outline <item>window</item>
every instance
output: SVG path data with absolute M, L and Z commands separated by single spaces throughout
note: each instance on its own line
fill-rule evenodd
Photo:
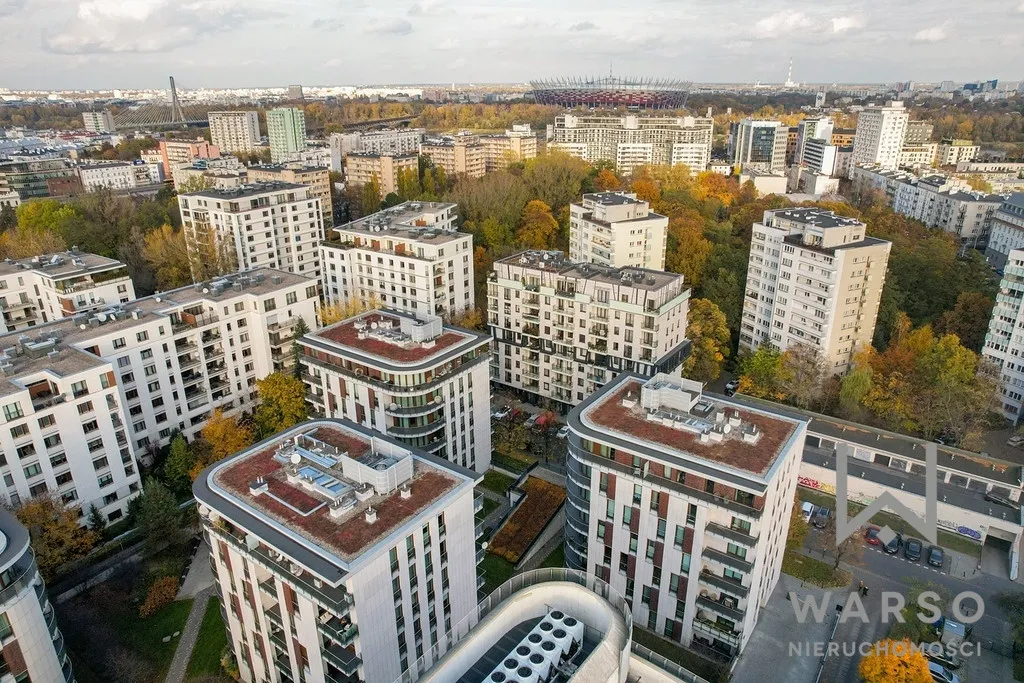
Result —
M 122 348 L 126 346 L 126 342 L 124 338 L 120 338 L 113 340 L 113 348 L 118 349 Z
M 57 434 L 53 434 L 44 438 L 44 444 L 47 449 L 50 449 L 62 443 L 62 439 L 59 433 Z
M 597 524 L 597 538 L 602 541 L 605 539 L 606 533 L 605 525 L 602 523 Z
M 38 419 L 38 424 L 41 429 L 46 429 L 56 425 L 56 421 L 53 415 L 46 415 Z
M 55 479 L 56 483 L 59 487 L 72 482 L 73 478 L 70 472 L 65 472 L 56 476 Z
M 5 405 L 3 409 L 5 418 L 9 421 L 12 420 L 17 419 L 23 416 L 23 412 L 19 403 L 15 402 L 10 404 Z
M 88 443 L 88 448 L 90 452 L 94 452 L 103 449 L 103 444 L 102 439 L 94 439 Z
M 94 470 L 98 471 L 103 469 L 109 467 L 108 461 L 106 457 L 104 456 L 93 461 Z
M 74 398 L 78 398 L 87 394 L 88 390 L 86 380 L 76 382 L 71 385 L 73 396 Z
M 633 495 L 633 505 L 640 505 L 642 498 L 642 492 L 643 490 L 641 484 L 634 484 Z
M 36 454 L 36 450 L 34 444 L 28 444 L 18 448 L 17 453 L 20 459 L 24 459 L 32 456 Z
M 678 547 L 682 547 L 684 542 L 685 536 L 685 527 L 677 525 L 675 528 L 674 545 Z
M 143 350 L 142 350 L 140 355 L 143 360 L 146 360 L 152 358 L 153 354 L 152 350 L 150 349 L 145 349 Z
M 651 511 L 657 511 L 659 508 L 661 493 L 656 491 L 651 493 L 650 506 Z
M 98 486 L 101 488 L 111 485 L 113 482 L 113 478 L 112 474 L 105 474 L 97 479 Z
M 10 431 L 12 438 L 17 439 L 27 435 L 31 432 L 30 431 L 26 424 L 21 424 L 11 428 Z
M 630 534 L 629 549 L 630 554 L 636 554 L 638 547 L 638 534 Z
M 629 526 L 631 523 L 633 515 L 633 508 L 627 507 L 623 507 L 623 525 Z
M 286 293 L 286 304 L 291 305 L 297 303 L 297 293 L 293 292 Z
M 691 555 L 688 553 L 684 553 L 682 558 L 681 565 L 681 572 L 684 574 L 688 574 L 690 570 L 691 559 Z
M 661 540 L 665 539 L 667 525 L 667 521 L 663 519 L 659 519 L 657 526 L 657 538 Z
M 647 559 L 653 561 L 655 556 L 656 550 L 656 545 L 654 541 L 648 539 L 647 543 L 646 554 Z
M 736 517 L 732 517 L 731 528 L 749 535 L 751 530 L 751 524 L 749 521 Z
M 736 581 L 741 582 L 743 578 L 743 574 L 740 572 L 731 568 L 724 568 L 723 574 L 725 577 Z
M 83 415 L 94 410 L 93 405 L 91 401 L 85 401 L 77 406 L 79 414 Z
M 608 488 L 609 484 L 609 477 L 608 473 L 601 473 L 600 475 L 599 490 L 603 493 L 607 493 Z
M 148 331 L 141 331 L 136 334 L 137 342 L 143 342 L 149 339 L 148 335 Z
M 642 591 L 642 604 L 650 605 L 651 599 L 652 588 L 648 586 L 643 586 Z
M 697 506 L 691 503 L 688 508 L 687 519 L 687 525 L 693 525 L 696 523 L 697 511 Z
M 276 309 L 276 301 L 273 297 L 263 302 L 264 306 L 264 311 L 267 312 L 272 311 Z
M 34 463 L 23 468 L 23 472 L 26 479 L 34 477 L 40 475 L 42 472 L 41 466 L 37 463 Z
M 98 423 L 95 419 L 90 421 L 82 425 L 83 429 L 83 432 L 87 434 L 92 432 L 98 430 Z
M 746 548 L 732 543 L 728 543 L 727 548 L 727 553 L 741 559 L 745 559 L 747 552 Z
M 606 515 L 607 519 L 614 521 L 615 513 L 615 504 L 613 500 L 608 500 L 606 503 Z
M 147 365 L 144 369 L 144 373 L 146 377 L 151 377 L 157 374 L 156 365 Z
M 62 452 L 63 453 L 58 453 L 50 457 L 51 467 L 55 468 L 62 464 L 67 462 L 66 454 Z

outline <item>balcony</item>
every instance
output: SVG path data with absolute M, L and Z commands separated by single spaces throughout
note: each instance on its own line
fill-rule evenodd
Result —
M 706 526 L 706 530 L 710 533 L 719 537 L 754 548 L 757 538 L 739 529 L 709 522 Z
M 274 606 L 266 610 L 265 613 L 268 622 L 282 629 L 284 628 L 281 613 L 280 605 L 274 605 Z
M 705 548 L 702 554 L 704 558 L 708 559 L 733 568 L 743 572 L 749 573 L 753 568 L 753 564 L 729 553 L 720 551 L 712 548 Z
M 325 644 L 322 649 L 324 657 L 329 663 L 335 666 L 346 675 L 353 675 L 358 669 L 361 663 L 360 658 L 355 655 L 354 648 L 350 647 L 343 647 L 332 643 L 330 644 Z
M 387 431 L 390 435 L 398 437 L 412 437 L 425 436 L 443 430 L 447 423 L 443 420 L 437 420 L 425 425 L 409 426 L 400 426 L 396 425 L 387 427 Z
M 268 632 L 268 637 L 271 642 L 279 647 L 286 653 L 288 652 L 287 643 L 284 637 L 284 633 L 283 629 L 279 630 L 275 629 L 270 629 Z
M 352 644 L 358 633 L 357 626 L 346 621 L 339 620 L 328 613 L 324 613 L 328 618 L 318 620 L 318 628 L 322 633 L 330 638 L 342 647 L 347 647 Z
M 277 601 L 278 595 L 274 580 L 272 577 L 258 583 L 258 586 L 261 592 L 273 599 Z
M 713 600 L 704 596 L 698 596 L 697 601 L 698 607 L 708 609 L 734 622 L 742 622 L 744 615 L 744 611 L 728 606 L 724 602 Z
M 750 591 L 739 582 L 713 573 L 705 567 L 699 574 L 699 581 L 704 584 L 729 593 L 740 599 L 745 599 Z
M 400 406 L 394 403 L 386 405 L 384 409 L 385 414 L 394 417 L 414 417 L 425 416 L 443 409 L 444 405 L 443 400 L 440 402 L 430 402 L 424 405 L 418 406 Z
M 741 637 L 741 633 L 726 626 L 707 619 L 699 617 L 695 617 L 693 621 L 693 626 L 695 630 L 711 638 L 715 638 L 731 645 L 739 646 Z
M 182 311 L 177 320 L 172 322 L 172 330 L 176 332 L 187 329 L 197 329 L 219 322 L 219 318 L 215 313 L 193 314 Z

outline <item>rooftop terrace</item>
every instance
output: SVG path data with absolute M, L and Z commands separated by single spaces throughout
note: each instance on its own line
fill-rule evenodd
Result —
M 37 256 L 19 260 L 5 259 L 0 265 L 0 276 L 28 270 L 34 270 L 49 278 L 58 279 L 121 267 L 123 263 L 114 259 L 73 249 L 68 251 Z
M 635 267 L 624 267 L 618 268 L 589 263 L 579 263 L 571 261 L 563 251 L 526 251 L 499 260 L 494 263 L 535 269 L 553 272 L 566 277 L 591 280 L 604 283 L 625 285 L 652 290 L 658 290 L 679 280 L 682 276 L 674 273 Z
M 846 227 L 862 225 L 862 222 L 857 219 L 838 215 L 830 211 L 814 208 L 790 208 L 774 210 L 770 212 L 774 217 L 823 228 Z
M 383 239 L 390 236 L 409 239 L 428 240 L 432 243 L 442 243 L 467 236 L 466 233 L 460 233 L 453 227 L 442 230 L 442 225 L 450 225 L 457 205 L 452 203 L 436 202 L 406 202 L 336 228 L 336 232 L 344 239 L 361 236 L 369 236 Z M 442 220 L 439 215 L 448 211 L 448 217 Z

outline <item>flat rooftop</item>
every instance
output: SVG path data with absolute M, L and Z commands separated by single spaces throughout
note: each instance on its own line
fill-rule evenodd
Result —
M 418 153 L 414 152 L 406 153 L 392 153 L 384 152 L 380 153 L 370 152 L 363 152 L 348 152 L 345 157 L 352 157 L 372 159 L 376 159 L 388 157 L 397 158 L 405 158 L 418 157 Z
M 452 229 L 442 230 L 436 221 L 435 216 L 449 210 L 454 214 L 458 204 L 442 202 L 406 202 L 335 228 L 335 232 L 342 238 L 354 236 L 369 237 L 385 239 L 390 236 L 406 239 L 423 240 L 433 244 L 441 244 L 466 237 L 468 233 L 462 233 Z
M 589 200 L 602 205 L 620 205 L 641 204 L 645 202 L 627 194 L 619 192 L 610 192 L 588 193 L 583 195 L 583 200 Z
M 280 173 L 286 171 L 291 171 L 299 173 L 304 173 L 327 170 L 324 166 L 297 164 L 293 162 L 285 164 L 257 164 L 248 167 L 248 171 L 260 171 L 272 173 Z
M 210 189 L 187 193 L 181 196 L 194 197 L 204 197 L 219 200 L 234 200 L 258 196 L 269 193 L 297 189 L 308 189 L 307 185 L 277 181 L 262 181 L 258 182 L 245 184 L 234 188 Z M 245 208 L 244 211 L 251 211 L 251 208 Z
M 849 227 L 863 224 L 860 220 L 853 218 L 838 215 L 830 211 L 809 207 L 772 210 L 772 215 L 783 219 L 822 228 Z
M 673 273 L 636 267 L 625 267 L 617 268 L 588 263 L 579 263 L 569 260 L 565 253 L 560 251 L 527 251 L 498 260 L 495 264 L 505 264 L 555 272 L 562 276 L 596 281 L 604 283 L 626 285 L 651 290 L 658 290 L 679 280 L 683 276 Z
M 42 255 L 30 258 L 16 260 L 6 259 L 0 263 L 0 275 L 7 275 L 30 270 L 35 271 L 52 279 L 59 279 L 88 274 L 92 272 L 104 271 L 125 266 L 121 261 L 98 255 L 74 250 Z

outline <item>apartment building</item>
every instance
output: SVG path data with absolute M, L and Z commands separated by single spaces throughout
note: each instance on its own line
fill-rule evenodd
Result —
M 1024 192 L 1017 192 L 1005 197 L 993 216 L 991 233 L 985 253 L 986 260 L 995 268 L 1003 268 L 1008 261 L 1011 252 L 1015 250 L 1024 249 Z
M 800 163 L 808 169 L 815 173 L 819 173 L 829 176 L 835 176 L 838 148 L 830 143 L 829 139 L 810 138 L 803 142 L 800 152 Z
M 271 150 L 271 161 L 276 164 L 296 159 L 299 152 L 306 149 L 306 128 L 303 110 L 292 107 L 283 107 L 269 110 L 266 115 L 268 138 Z
M 1002 267 L 1003 273 L 981 355 L 998 368 L 1002 413 L 1014 426 L 1019 423 L 1024 405 L 1024 344 L 1018 331 L 1024 324 L 1024 250 L 1016 248 L 1010 250 Z
M 477 539 L 484 529 L 474 525 L 474 514 L 479 508 L 472 493 L 478 474 L 350 421 L 321 419 L 306 422 L 211 466 L 193 484 L 199 513 L 211 550 L 211 561 L 231 647 L 243 681 L 396 681 L 412 665 L 429 667 L 448 650 L 445 635 L 475 610 L 477 599 Z
M 855 129 L 843 128 L 834 128 L 831 137 L 831 144 L 832 144 L 838 147 L 853 147 L 856 131 Z
M 616 163 L 620 172 L 629 173 L 635 165 L 645 164 L 664 165 L 686 164 L 695 174 L 708 169 L 713 141 L 713 119 L 703 117 L 651 117 L 629 114 L 622 116 L 582 116 L 566 114 L 556 117 L 549 148 L 558 149 L 591 162 L 606 161 Z
M 284 164 L 251 165 L 246 169 L 248 182 L 269 182 L 274 181 L 304 185 L 310 188 L 310 195 L 319 199 L 324 227 L 331 227 L 333 223 L 333 206 L 331 196 L 331 186 L 328 168 L 320 166 L 311 166 L 296 161 Z
M 258 113 L 254 111 L 212 111 L 208 113 L 211 142 L 224 152 L 231 153 L 243 153 L 253 151 L 259 146 L 261 139 L 259 128 Z
M 914 169 L 933 166 L 935 162 L 938 151 L 938 144 L 933 142 L 928 142 L 912 145 L 908 144 L 904 144 L 900 152 L 898 159 L 898 168 L 910 168 Z
M 934 127 L 932 123 L 925 121 L 918 121 L 908 120 L 906 132 L 904 139 L 904 146 L 912 146 L 923 145 L 931 142 Z
M 325 417 L 349 419 L 441 458 L 484 474 L 490 466 L 489 336 L 444 325 L 440 317 L 432 315 L 415 316 L 387 309 L 365 313 L 306 335 L 300 340 L 302 376 L 309 389 L 308 398 L 313 412 Z
M 938 166 L 955 166 L 963 162 L 971 162 L 977 157 L 980 151 L 980 146 L 974 144 L 971 140 L 955 139 L 944 139 L 938 144 L 937 159 Z
M 134 287 L 125 265 L 117 260 L 74 250 L 44 255 L 18 260 L 8 259 L 0 263 L 0 308 L 0 332 L 23 330 L 47 322 L 93 310 L 108 305 L 128 302 L 135 298 Z
M 492 335 L 491 380 L 513 390 L 527 401 L 546 403 L 565 412 L 622 371 L 648 375 L 675 370 L 689 354 L 689 341 L 685 338 L 689 293 L 681 275 L 639 268 L 612 268 L 569 261 L 562 252 L 528 251 L 496 261 L 488 282 L 488 320 Z
M 233 154 L 210 159 L 197 159 L 189 163 L 177 164 L 174 170 L 173 184 L 177 192 L 182 192 L 187 188 L 196 188 L 208 185 L 210 189 L 228 189 L 238 187 L 248 182 L 247 167 Z M 197 184 L 197 179 L 202 179 L 201 184 Z
M 232 265 L 236 271 L 244 271 L 259 267 L 268 267 L 316 278 L 320 277 L 319 243 L 326 237 L 320 201 L 306 185 L 273 181 L 249 184 L 230 189 L 211 189 L 179 195 L 178 200 L 188 247 L 194 254 L 201 244 L 213 239 L 214 247 L 206 246 L 204 254 L 214 253 L 223 255 L 225 266 Z
M 376 177 L 380 190 L 381 200 L 390 193 L 398 192 L 398 179 L 400 174 L 404 172 L 413 172 L 418 174 L 419 157 L 417 153 L 400 154 L 396 155 L 388 153 L 382 154 L 367 152 L 356 152 L 347 154 L 344 158 L 344 165 L 346 182 L 355 186 L 361 186 L 370 182 Z
M 582 204 L 570 203 L 570 232 L 569 259 L 575 262 L 587 262 L 616 268 L 629 266 L 664 271 L 668 218 L 650 211 L 649 202 L 637 199 L 636 194 L 621 192 L 604 192 L 583 195 Z
M 624 373 L 585 400 L 570 413 L 566 486 L 565 558 L 567 566 L 607 582 L 629 602 L 633 623 L 686 646 L 701 643 L 731 660 L 744 648 L 778 581 L 808 422 L 718 396 L 703 395 L 701 383 L 662 373 L 648 379 Z
M 778 121 L 747 119 L 731 124 L 729 139 L 729 156 L 735 169 L 742 170 L 757 170 L 778 173 L 784 171 L 789 130 Z
M 162 163 L 164 176 L 173 182 L 175 169 L 180 164 L 188 165 L 197 159 L 215 159 L 221 157 L 221 151 L 216 145 L 206 142 L 202 137 L 192 141 L 184 140 L 161 140 L 159 150 Z
M 0 209 L 7 207 L 15 209 L 20 205 L 21 201 L 17 192 L 13 191 L 7 191 L 0 194 Z
M 448 176 L 464 175 L 474 178 L 482 177 L 487 169 L 487 146 L 480 142 L 478 136 L 466 135 L 454 136 L 456 137 L 426 139 L 420 146 L 420 154 L 429 157 L 435 166 L 442 168 Z
M 885 169 L 894 169 L 898 167 L 900 152 L 903 146 L 909 119 L 909 114 L 901 101 L 890 101 L 885 106 L 870 105 L 859 111 L 855 137 L 853 143 L 853 163 L 875 164 Z
M 797 127 L 796 148 L 794 154 L 794 163 L 799 164 L 803 163 L 804 151 L 809 140 L 820 140 L 827 144 L 831 144 L 831 139 L 834 125 L 831 118 L 824 117 L 822 118 L 812 118 L 801 120 Z
M 105 163 L 86 164 L 78 165 L 77 170 L 84 192 L 94 192 L 104 189 L 120 190 L 133 188 L 137 186 L 137 180 L 134 165 L 129 162 L 103 162 Z
M 749 351 L 767 343 L 784 351 L 798 344 L 815 351 L 832 373 L 839 374 L 847 371 L 855 353 L 870 344 L 873 336 L 891 243 L 866 236 L 866 226 L 857 220 L 814 208 L 793 208 L 766 211 L 762 222 L 754 223 L 740 335 L 740 347 Z
M 523 161 L 537 157 L 538 148 L 538 140 L 529 124 L 517 124 L 510 130 L 506 130 L 503 134 L 483 135 L 479 137 L 480 143 L 484 146 L 485 164 L 485 170 L 489 172 L 504 169 L 511 163 Z
M 35 198 L 70 195 L 81 191 L 81 186 L 75 166 L 67 159 L 38 159 L 23 161 L 0 162 L 0 196 L 15 192 L 22 201 Z
M 446 316 L 457 315 L 473 307 L 475 300 L 472 235 L 456 231 L 456 204 L 433 202 L 406 202 L 334 229 L 335 238 L 321 245 L 321 260 L 323 264 L 323 295 L 326 302 L 335 303 L 357 300 L 364 305 L 379 305 L 416 315 L 430 314 Z
M 342 172 L 345 157 L 350 153 L 359 152 L 379 155 L 402 156 L 418 153 L 420 144 L 427 132 L 422 128 L 402 128 L 332 134 L 329 139 L 331 160 L 331 171 Z
M 0 638 L 4 641 L 2 665 L 4 677 L 14 681 L 45 681 L 74 683 L 75 679 L 63 635 L 58 626 L 53 605 L 49 601 L 43 580 L 39 573 L 30 544 L 29 530 L 22 525 L 14 515 L 5 510 L 0 510 L 0 583 Z
M 108 110 L 102 110 L 100 111 L 88 111 L 82 113 L 84 126 L 87 132 L 100 134 L 105 133 L 112 133 L 116 130 L 112 113 Z

